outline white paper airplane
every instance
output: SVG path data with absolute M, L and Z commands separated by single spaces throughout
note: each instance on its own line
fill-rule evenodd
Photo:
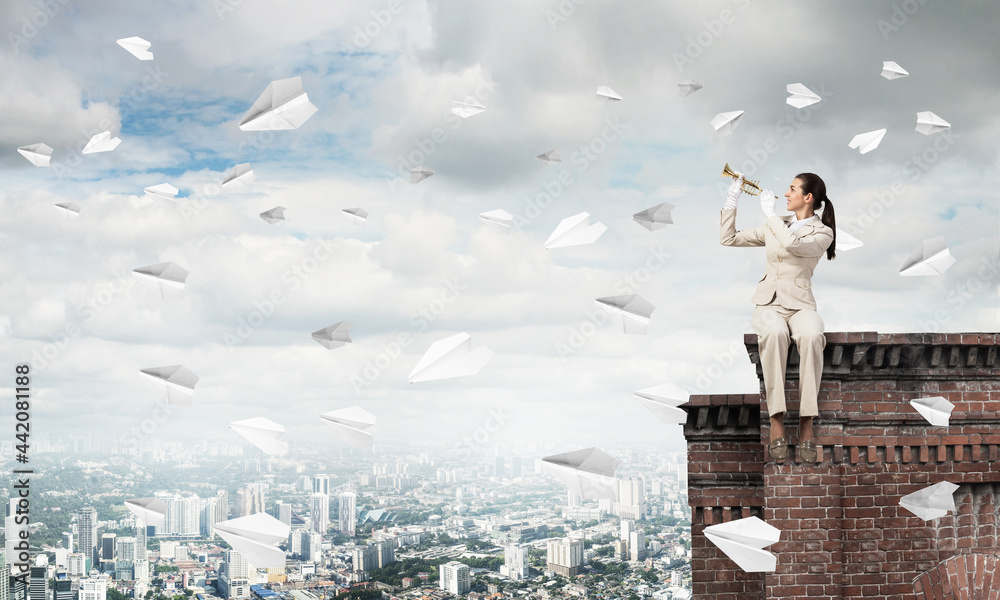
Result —
M 673 223 L 671 213 L 675 206 L 668 203 L 662 203 L 634 214 L 632 219 L 650 231 L 655 231 L 663 228 Z
M 345 345 L 352 342 L 349 331 L 352 323 L 342 321 L 330 326 L 316 331 L 311 334 L 312 339 L 313 339 L 328 349 L 334 349 Z
M 303 90 L 300 76 L 286 79 L 272 81 L 239 122 L 239 128 L 243 131 L 284 130 L 296 129 L 318 111 L 317 107 L 309 102 L 307 94 Z
M 66 203 L 56 203 L 54 206 L 68 219 L 79 216 L 81 210 L 81 206 L 72 202 Z
M 796 108 L 802 108 L 820 102 L 821 100 L 820 96 L 816 94 L 800 83 L 794 83 L 792 84 L 787 84 L 786 89 L 791 96 L 785 100 L 787 104 Z
M 583 212 L 562 220 L 545 243 L 545 248 L 550 249 L 595 243 L 608 228 L 602 223 L 598 222 L 591 225 L 589 213 Z
M 704 87 L 702 84 L 694 82 L 689 79 L 678 83 L 679 93 L 680 97 L 685 97 L 694 93 L 698 91 Z
M 178 298 L 183 297 L 185 282 L 189 272 L 181 267 L 171 262 L 167 262 L 134 269 L 133 273 L 144 286 L 159 294 L 163 299 Z
M 52 148 L 43 143 L 38 143 L 17 148 L 18 152 L 37 167 L 46 167 L 50 166 L 51 156 L 53 152 Z
M 256 176 L 253 172 L 249 163 L 242 163 L 236 165 L 231 173 L 228 173 L 221 184 L 221 187 L 228 188 L 249 187 L 256 178 Z
M 668 383 L 634 392 L 635 396 L 639 398 L 641 403 L 658 417 L 662 422 L 670 424 L 684 424 L 687 419 L 687 412 L 677 407 L 688 402 L 690 398 L 690 393 L 676 385 Z
M 260 512 L 246 516 L 216 523 L 213 529 L 252 565 L 258 568 L 279 568 L 285 565 L 285 552 L 274 545 L 288 539 L 291 528 L 283 522 L 264 512 Z
M 863 246 L 863 242 L 841 229 L 837 228 L 836 231 L 836 251 L 848 251 Z
M 121 143 L 121 139 L 117 137 L 111 137 L 110 130 L 97 134 L 92 137 L 82 151 L 82 154 L 86 154 L 113 151 Z
M 452 101 L 453 105 L 450 111 L 451 113 L 464 119 L 484 112 L 487 109 L 474 98 L 469 97 L 464 101 Z
M 734 111 L 719 113 L 711 120 L 710 125 L 722 136 L 726 136 L 732 134 L 744 114 L 743 110 Z
M 182 365 L 172 365 L 174 366 L 157 367 L 141 369 L 140 372 L 148 383 L 167 404 L 191 406 L 195 387 L 200 379 L 197 375 Z
M 131 499 L 125 500 L 125 505 L 135 516 L 142 524 L 159 527 L 164 525 L 167 506 L 166 501 L 153 497 Z
M 285 220 L 284 213 L 286 207 L 279 206 L 263 212 L 258 215 L 264 220 L 270 224 L 274 224 L 281 221 Z
M 656 309 L 650 302 L 636 294 L 629 294 L 620 296 L 597 298 L 594 303 L 608 313 L 612 320 L 628 334 L 646 335 L 650 315 Z
M 921 244 L 900 268 L 900 275 L 907 276 L 929 276 L 942 274 L 957 261 L 946 246 L 944 237 L 939 237 L 924 240 Z
M 933 426 L 948 427 L 950 416 L 955 406 L 944 397 L 940 396 L 922 397 L 910 401 L 910 405 L 916 410 Z
M 151 197 L 156 199 L 173 201 L 179 192 L 178 188 L 166 183 L 156 185 L 144 188 L 144 192 Z
M 477 217 L 493 229 L 506 233 L 510 231 L 512 226 L 513 216 L 503 209 L 496 209 L 496 210 L 480 213 Z
M 351 208 L 343 209 L 342 212 L 352 219 L 352 222 L 356 225 L 363 225 L 366 221 L 369 214 L 368 211 L 360 207 Z
M 558 149 L 553 149 L 536 156 L 536 159 L 543 163 L 543 164 L 550 165 L 558 162 L 562 162 L 560 152 Z
M 582 499 L 616 499 L 615 472 L 621 461 L 597 448 L 593 447 L 584 449 L 549 456 L 542 458 L 542 466 L 551 474 L 561 481 L 571 491 Z
M 950 512 L 957 513 L 953 494 L 960 486 L 946 481 L 943 481 L 902 497 L 899 501 L 899 505 L 925 521 L 945 516 Z
M 410 373 L 408 378 L 411 383 L 475 375 L 493 358 L 493 352 L 484 346 L 472 350 L 472 339 L 469 334 L 463 332 L 435 342 L 431 345 Z
M 704 535 L 745 572 L 775 572 L 778 557 L 762 549 L 779 541 L 781 531 L 754 516 L 707 527 L 703 530 Z
M 373 446 L 374 430 L 376 423 L 376 416 L 358 406 L 332 411 L 322 414 L 321 418 L 328 427 L 353 446 Z
M 617 101 L 621 101 L 622 97 L 609 87 L 607 86 L 599 86 L 597 89 L 597 96 L 605 99 L 605 101 L 609 101 L 613 100 Z
M 256 417 L 230 423 L 229 427 L 267 455 L 272 456 L 283 456 L 288 454 L 289 446 L 287 442 L 280 440 L 286 429 L 281 425 L 263 417 Z
M 153 53 L 149 51 L 151 43 L 139 37 L 131 37 L 117 40 L 117 44 L 126 50 L 141 61 L 152 60 L 154 59 Z
M 423 166 L 419 166 L 410 171 L 410 183 L 415 184 L 424 180 L 435 174 L 435 172 Z
M 917 112 L 917 121 L 915 130 L 926 135 L 928 135 L 949 129 L 951 126 L 949 123 L 930 111 Z
M 889 80 L 897 79 L 908 76 L 910 74 L 897 63 L 893 61 L 884 61 L 881 76 Z
M 868 132 L 856 135 L 849 144 L 849 148 L 854 149 L 859 149 L 861 154 L 865 154 L 877 148 L 886 133 L 886 129 L 881 129 Z

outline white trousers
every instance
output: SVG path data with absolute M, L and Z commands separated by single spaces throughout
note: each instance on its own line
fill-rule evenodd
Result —
M 800 417 L 818 416 L 818 393 L 823 369 L 823 352 L 826 344 L 823 322 L 816 311 L 805 309 L 798 310 L 788 309 L 778 304 L 756 305 L 751 322 L 754 332 L 758 335 L 759 351 L 763 374 L 768 412 L 770 417 L 786 411 L 784 386 L 789 343 L 794 340 L 800 356 L 799 368 L 800 376 L 799 385 Z

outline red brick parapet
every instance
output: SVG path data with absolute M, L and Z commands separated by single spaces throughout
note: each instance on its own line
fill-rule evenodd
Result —
M 998 333 L 933 334 L 880 334 L 873 332 L 827 332 L 823 379 L 815 428 L 821 457 L 816 465 L 795 461 L 798 392 L 797 353 L 791 348 L 788 367 L 786 430 L 794 447 L 783 465 L 765 457 L 764 446 L 770 436 L 755 334 L 745 336 L 749 357 L 757 366 L 761 394 L 693 396 L 687 405 L 688 419 L 683 430 L 688 441 L 689 501 L 692 508 L 694 599 L 751 600 L 770 598 L 875 598 L 879 600 L 951 597 L 933 585 L 958 568 L 975 582 L 992 573 L 993 562 L 972 555 L 1000 556 L 1000 401 L 1000 366 L 997 354 Z M 782 541 L 768 549 L 779 557 L 776 573 L 747 575 L 704 538 L 702 531 L 707 525 L 753 515 L 759 516 L 782 531 Z M 926 523 L 898 505 L 899 498 L 942 480 L 960 485 L 955 497 L 959 512 Z M 943 396 L 955 405 L 948 427 L 932 427 L 908 402 L 924 396 Z M 977 569 L 981 562 L 988 571 L 981 578 Z

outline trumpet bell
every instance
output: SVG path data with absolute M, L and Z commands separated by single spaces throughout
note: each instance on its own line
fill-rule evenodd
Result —
M 741 188 L 743 192 L 749 195 L 757 195 L 761 193 L 762 189 L 759 185 L 758 181 L 752 180 L 744 179 Z M 740 176 L 733 171 L 726 162 L 721 177 L 727 177 L 736 178 Z

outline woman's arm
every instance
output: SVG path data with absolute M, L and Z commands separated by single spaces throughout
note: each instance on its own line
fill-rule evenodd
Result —
M 752 229 L 736 231 L 735 227 L 736 209 L 723 209 L 721 213 L 722 218 L 721 222 L 720 241 L 722 245 L 728 246 L 745 247 L 764 246 L 765 244 L 763 227 Z
M 779 216 L 772 216 L 767 219 L 765 226 L 769 228 L 779 242 L 781 246 L 794 256 L 809 258 L 822 256 L 833 242 L 833 236 L 826 229 L 801 237 L 795 236 Z

